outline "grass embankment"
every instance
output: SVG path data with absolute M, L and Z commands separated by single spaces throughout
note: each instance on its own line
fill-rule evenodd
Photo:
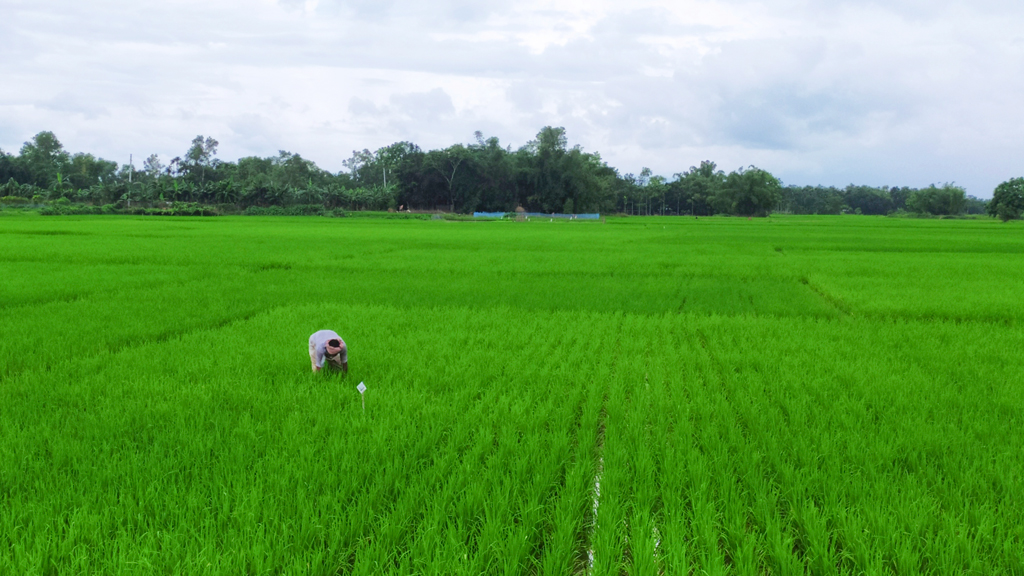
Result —
M 0 573 L 20 573 L 573 573 L 589 569 L 598 574 L 637 573 L 1012 573 L 1024 571 L 1022 386 L 1024 250 L 1020 227 L 993 222 L 831 218 L 713 219 L 629 218 L 606 223 L 388 221 L 239 217 L 162 220 L 122 217 L 5 218 L 0 237 Z M 350 345 L 351 375 L 310 375 L 305 338 L 325 326 L 338 330 Z M 355 383 L 368 385 L 364 414 Z M 594 516 L 594 479 L 602 486 Z

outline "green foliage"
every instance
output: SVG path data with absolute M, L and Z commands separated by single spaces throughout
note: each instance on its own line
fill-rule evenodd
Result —
M 82 215 L 97 215 L 103 213 L 101 207 L 89 205 L 74 205 L 69 203 L 66 198 L 62 198 L 40 209 L 40 214 L 44 216 L 59 216 Z
M 978 215 L 987 214 L 987 209 L 988 201 L 976 197 L 968 194 L 965 201 L 964 212 L 969 215 Z
M 574 204 L 572 198 L 567 198 L 565 202 L 562 207 L 561 213 L 566 214 L 574 214 Z
M 398 213 L 378 211 L 367 211 L 363 210 L 357 211 L 349 211 L 341 209 L 336 209 L 330 213 L 334 217 L 357 218 L 385 219 L 394 220 L 428 220 L 437 215 L 404 212 Z M 445 217 L 455 216 L 454 215 L 446 214 Z M 472 220 L 472 216 L 467 219 Z
M 477 210 L 494 211 L 512 211 L 520 205 L 527 210 L 547 212 L 561 211 L 570 199 L 575 211 L 600 211 L 613 206 L 617 174 L 602 161 L 599 155 L 584 152 L 578 147 L 569 148 L 564 128 L 544 127 L 533 141 L 515 151 L 501 146 L 497 138 L 485 138 L 477 132 L 477 143 L 469 146 L 458 144 L 442 150 L 433 150 L 425 153 L 417 149 L 408 151 L 397 164 L 394 172 L 398 190 L 395 204 L 420 209 L 444 209 L 466 214 Z
M 212 168 L 219 142 L 211 137 L 205 137 L 198 135 L 193 140 L 189 149 L 182 160 L 177 163 L 180 171 L 194 185 L 201 189 L 205 188 L 207 170 Z
M 957 215 L 963 213 L 966 202 L 966 193 L 963 188 L 946 182 L 940 188 L 932 184 L 928 188 L 914 191 L 908 197 L 906 203 L 907 210 L 921 214 L 942 215 Z
M 173 202 L 170 207 L 162 208 L 146 208 L 143 213 L 144 215 L 181 216 L 215 216 L 220 214 L 218 210 L 210 206 L 204 205 L 194 202 Z
M 842 196 L 845 210 L 859 214 L 870 215 L 886 215 L 894 209 L 895 203 L 891 195 L 884 189 L 873 188 L 868 186 L 856 186 L 851 184 L 844 189 Z
M 329 211 L 321 205 L 295 205 L 290 207 L 275 206 L 263 207 L 251 206 L 242 213 L 248 216 L 322 216 L 329 215 Z
M 32 187 L 30 186 L 24 186 L 20 184 L 11 176 L 4 185 L 0 186 L 0 194 L 6 198 L 13 198 L 27 196 Z
M 423 154 L 419 147 L 412 143 L 403 141 L 381 148 L 374 152 L 365 149 L 361 151 L 353 151 L 353 155 L 350 159 L 343 161 L 343 165 L 350 171 L 351 179 L 363 187 L 385 186 L 385 178 L 391 178 L 393 185 L 396 174 L 411 157 L 419 156 Z
M 0 239 L 0 573 L 593 574 L 1018 573 L 1023 563 L 1024 483 L 1024 432 L 1015 417 L 1024 407 L 1019 359 L 1024 351 L 1021 246 L 1014 229 L 986 220 L 807 218 L 612 218 L 605 224 L 403 221 L 312 218 L 52 218 L 6 218 Z M 350 376 L 310 374 L 305 338 L 325 326 L 340 331 L 350 347 Z M 353 216 L 424 217 L 418 214 L 355 212 Z M 367 384 L 365 412 L 354 385 Z
M 95 158 L 92 154 L 78 153 L 72 156 L 67 169 L 67 185 L 73 189 L 84 189 L 103 184 L 114 184 L 117 178 L 117 163 L 110 161 Z
M 675 180 L 667 185 L 669 195 L 668 204 L 675 207 L 675 214 L 706 215 L 713 214 L 712 201 L 721 189 L 725 179 L 725 173 L 717 168 L 716 164 L 711 161 L 702 161 L 699 166 L 691 166 L 687 172 L 675 174 Z
M 802 187 L 790 186 L 781 190 L 780 210 L 792 214 L 817 214 L 838 215 L 848 208 L 841 191 L 833 187 L 824 187 L 820 186 L 814 187 L 808 186 Z
M 25 142 L 21 149 L 19 156 L 26 169 L 32 176 L 32 181 L 28 182 L 40 188 L 48 188 L 57 183 L 58 175 L 71 163 L 71 157 L 64 149 L 60 142 L 52 132 L 46 131 L 38 133 L 30 142 Z
M 744 169 L 742 168 L 728 175 L 711 201 L 719 213 L 724 213 L 745 216 L 767 216 L 778 204 L 781 197 L 781 186 L 778 180 L 769 173 L 754 166 Z
M 120 207 L 114 204 L 107 204 L 100 206 L 77 204 L 72 204 L 64 197 L 40 209 L 40 215 L 47 216 L 96 215 L 102 214 L 111 215 L 115 214 L 157 216 L 211 216 L 220 215 L 220 210 L 214 207 L 193 202 L 175 202 L 170 205 L 161 208 L 141 207 Z
M 998 218 L 1004 222 L 1015 219 L 1020 219 L 1024 211 L 1024 178 L 1013 178 L 1000 184 L 995 188 L 992 199 L 987 206 L 987 214 Z
M 845 214 L 884 215 L 907 211 L 907 201 L 911 194 L 919 191 L 910 188 L 857 186 L 852 184 L 843 189 L 819 186 L 790 186 L 783 188 L 780 203 L 780 211 L 791 214 Z
M 221 212 L 239 213 L 253 207 L 251 213 L 318 214 L 336 211 L 439 210 L 468 214 L 476 211 L 511 212 L 520 207 L 533 212 L 615 212 L 634 215 L 765 215 L 777 210 L 792 214 L 890 214 L 901 210 L 928 215 L 982 214 L 985 202 L 965 195 L 962 188 L 948 184 L 923 190 L 849 185 L 844 189 L 816 186 L 781 188 L 775 176 L 754 167 L 727 175 L 708 159 L 669 180 L 644 167 L 639 174 L 621 175 L 597 154 L 571 145 L 565 128 L 546 126 L 527 144 L 515 150 L 477 131 L 474 142 L 425 151 L 405 140 L 371 151 L 364 148 L 342 163 L 346 170 L 334 175 L 296 153 L 280 150 L 276 156 L 242 158 L 233 163 L 216 159 L 218 140 L 199 134 L 184 153 L 164 164 L 156 154 L 148 156 L 139 170 L 84 153 L 69 154 L 52 132 L 41 132 L 23 146 L 19 156 L 0 151 L 0 196 L 67 198 L 71 203 L 98 206 L 113 204 L 120 210 L 164 210 L 166 201 L 203 204 Z M 1003 211 L 1012 218 L 1013 209 Z

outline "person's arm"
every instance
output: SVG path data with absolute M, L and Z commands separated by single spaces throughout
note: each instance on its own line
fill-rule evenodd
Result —
M 317 364 L 317 353 L 314 346 L 311 343 L 310 356 L 312 367 L 312 372 L 316 373 L 321 369 Z

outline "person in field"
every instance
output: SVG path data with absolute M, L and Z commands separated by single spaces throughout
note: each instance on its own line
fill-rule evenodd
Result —
M 347 355 L 347 347 L 345 343 L 337 333 L 331 330 L 319 330 L 311 335 L 309 339 L 309 355 L 311 360 L 313 373 L 322 369 L 326 361 L 331 367 L 342 370 L 346 375 L 348 370 Z

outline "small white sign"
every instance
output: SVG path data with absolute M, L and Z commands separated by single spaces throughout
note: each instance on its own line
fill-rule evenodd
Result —
M 366 390 L 367 388 L 363 382 L 360 382 L 358 386 L 357 385 L 357 389 L 362 395 Z

